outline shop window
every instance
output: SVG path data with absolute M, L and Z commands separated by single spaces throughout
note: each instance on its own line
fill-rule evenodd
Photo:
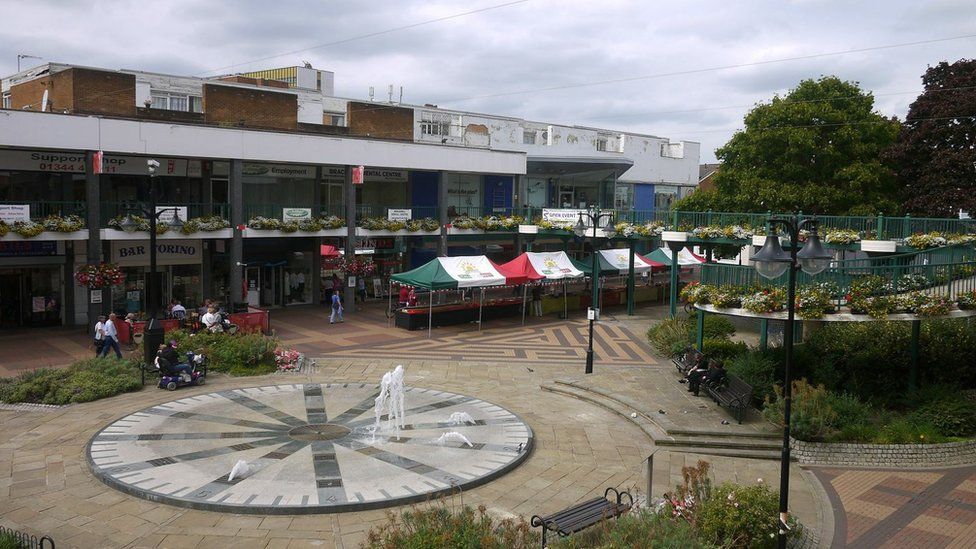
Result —
M 345 126 L 345 115 L 338 115 L 332 114 L 334 115 L 330 115 L 330 125 L 335 126 Z
M 199 113 L 203 112 L 202 105 L 202 97 L 196 96 L 189 96 L 190 108 L 191 112 Z
M 2 108 L 6 109 L 10 109 L 11 107 L 11 96 L 9 92 L 3 94 L 2 99 Z
M 598 138 L 596 141 L 596 150 L 599 151 L 603 152 L 607 151 L 608 140 L 605 138 Z
M 449 114 L 430 111 L 422 111 L 420 127 L 422 136 L 441 137 L 447 137 L 452 135 L 452 127 L 453 117 Z

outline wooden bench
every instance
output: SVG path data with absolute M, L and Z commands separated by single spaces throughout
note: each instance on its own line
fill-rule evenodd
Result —
M 702 353 L 693 347 L 689 347 L 683 352 L 672 357 L 672 361 L 680 374 L 685 375 L 693 368 L 704 361 L 705 357 Z
M 753 388 L 749 384 L 737 377 L 731 374 L 727 374 L 724 382 L 720 384 L 711 384 L 703 385 L 707 393 L 713 400 L 721 406 L 727 407 L 735 419 L 741 424 L 746 412 L 751 406 L 753 392 Z
M 617 490 L 611 487 L 606 489 L 603 497 L 592 499 L 551 515 L 541 517 L 536 515 L 531 518 L 531 527 L 542 527 L 542 548 L 546 547 L 547 532 L 552 531 L 563 537 L 573 534 L 609 518 L 616 518 L 630 510 L 633 505 L 633 499 L 629 492 Z M 622 503 L 623 496 L 627 497 L 630 503 Z M 612 491 L 615 495 L 615 499 L 608 498 Z

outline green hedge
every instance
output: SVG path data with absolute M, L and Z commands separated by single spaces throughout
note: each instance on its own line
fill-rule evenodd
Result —
M 187 331 L 174 331 L 167 334 L 167 341 L 176 340 L 178 351 L 182 357 L 185 352 L 202 352 L 206 357 L 209 370 L 237 376 L 264 375 L 275 371 L 274 351 L 279 345 L 278 339 L 257 333 L 240 333 L 233 335 L 204 331 L 194 334 Z
M 141 378 L 138 362 L 130 359 L 93 358 L 74 363 L 66 368 L 58 369 L 44 368 L 25 372 L 15 377 L 0 379 L 0 401 L 35 403 L 58 405 L 93 401 L 126 392 L 141 390 Z

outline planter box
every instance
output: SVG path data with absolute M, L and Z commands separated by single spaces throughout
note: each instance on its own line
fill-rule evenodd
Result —
M 663 231 L 661 235 L 661 239 L 666 242 L 687 242 L 689 238 L 689 234 L 685 232 L 681 231 Z
M 398 231 L 376 230 L 369 230 L 361 228 L 357 228 L 356 231 L 357 236 L 370 237 L 408 236 L 440 236 L 440 231 L 417 231 L 411 232 L 404 229 Z M 338 236 L 345 236 L 344 232 Z
M 44 231 L 37 236 L 28 238 L 20 235 L 12 231 L 8 232 L 5 236 L 0 239 L 4 241 L 72 241 L 87 240 L 90 232 L 86 229 L 70 232 Z
M 862 240 L 860 249 L 865 252 L 888 253 L 895 253 L 897 249 L 898 243 L 892 240 Z
M 247 228 L 243 233 L 243 238 L 278 238 L 301 237 L 342 237 L 346 236 L 346 228 L 330 229 L 312 232 L 303 231 L 299 230 L 294 232 L 285 232 L 278 230 L 269 230 L 253 229 Z
M 233 237 L 233 230 L 229 228 L 215 231 L 201 231 L 188 235 L 180 232 L 168 231 L 161 235 L 157 235 L 157 240 L 185 239 L 228 239 Z M 150 236 L 148 232 L 138 231 L 131 233 L 114 229 L 100 229 L 100 236 L 102 240 L 148 240 Z
M 485 234 L 486 231 L 476 228 L 470 228 L 472 229 L 450 227 L 448 230 L 448 235 L 466 235 Z

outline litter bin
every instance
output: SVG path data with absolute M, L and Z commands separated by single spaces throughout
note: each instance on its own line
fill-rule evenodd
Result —
M 247 302 L 236 302 L 232 304 L 232 313 L 245 313 L 249 312 L 249 306 Z

